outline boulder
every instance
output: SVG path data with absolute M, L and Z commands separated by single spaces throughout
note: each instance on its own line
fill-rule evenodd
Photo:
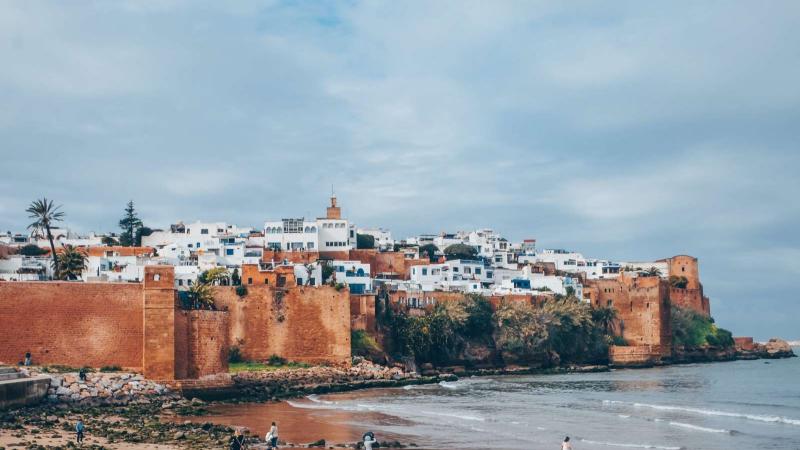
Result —
M 771 338 L 765 345 L 765 349 L 768 357 L 772 357 L 777 358 L 790 356 L 794 355 L 791 347 L 787 341 L 777 338 Z

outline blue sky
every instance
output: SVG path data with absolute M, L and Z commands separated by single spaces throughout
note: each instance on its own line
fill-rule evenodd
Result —
M 800 337 L 796 282 L 800 276 L 800 175 L 800 50 L 800 3 L 796 2 L 549 2 L 236 2 L 235 6 L 210 1 L 2 2 L 0 12 L 0 229 L 19 231 L 27 224 L 25 205 L 42 194 L 63 203 L 68 226 L 80 230 L 114 230 L 126 200 L 134 198 L 147 225 L 163 226 L 178 220 L 220 220 L 258 226 L 268 217 L 321 215 L 333 184 L 348 217 L 360 225 L 390 227 L 396 236 L 489 226 L 514 239 L 537 238 L 541 246 L 577 249 L 589 256 L 643 261 L 687 252 L 700 258 L 702 276 L 717 321 L 740 335 Z

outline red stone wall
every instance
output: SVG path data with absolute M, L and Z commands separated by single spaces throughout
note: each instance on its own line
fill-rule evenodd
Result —
M 375 304 L 376 298 L 375 294 L 350 294 L 350 306 L 351 328 L 354 330 L 364 330 L 373 333 L 376 331 Z
M 752 351 L 756 348 L 752 337 L 734 337 L 734 341 L 736 350 L 741 351 Z
M 225 311 L 178 311 L 176 318 L 176 349 L 184 347 L 186 358 L 178 358 L 176 370 L 179 378 L 198 378 L 228 371 L 228 353 L 230 345 L 228 340 L 229 318 L 229 313 Z
M 612 365 L 621 366 L 629 366 L 648 365 L 653 363 L 658 360 L 661 355 L 658 350 L 647 344 L 642 346 L 611 346 L 609 349 L 609 359 Z
M 628 277 L 623 274 L 615 279 L 607 279 L 589 280 L 584 292 L 594 306 L 612 306 L 617 310 L 618 320 L 615 326 L 615 332 L 625 338 L 631 346 L 651 345 L 665 357 L 671 355 L 671 340 L 669 286 L 667 281 L 659 277 Z
M 127 369 L 140 370 L 150 379 L 166 380 L 200 376 L 227 370 L 228 332 L 227 313 L 204 311 L 184 312 L 177 309 L 174 288 L 174 269 L 170 266 L 147 266 L 144 283 L 21 282 L 0 282 L 0 361 L 11 364 L 21 361 L 28 350 L 32 353 L 34 364 L 58 364 L 79 367 L 120 366 Z
M 350 309 L 349 292 L 345 289 L 338 291 L 328 286 L 314 288 L 308 287 L 291 286 L 284 289 L 275 289 L 272 285 L 255 284 L 247 286 L 248 294 L 241 299 L 235 292 L 235 288 L 222 286 L 214 288 L 218 307 L 228 309 L 230 316 L 229 345 L 238 346 L 246 360 L 266 360 L 272 355 L 278 355 L 289 360 L 316 363 L 323 362 L 345 364 L 350 362 Z
M 315 262 L 319 259 L 319 252 L 315 251 L 276 251 L 268 249 L 264 249 L 261 260 L 264 262 L 269 262 L 274 261 L 277 263 L 287 260 L 293 263 L 298 263 L 307 264 Z
M 698 260 L 694 257 L 686 255 L 678 255 L 671 258 L 667 259 L 669 266 L 669 276 L 686 277 L 688 281 L 687 289 L 700 289 L 700 283 L 698 265 Z
M 35 364 L 60 364 L 78 367 L 86 365 L 97 367 L 113 365 L 134 369 L 142 369 L 143 313 L 143 286 L 137 283 L 26 282 L 0 282 L 0 361 L 11 365 L 23 359 L 25 352 L 30 351 Z
M 670 299 L 673 305 L 694 310 L 694 311 L 707 316 L 710 316 L 710 307 L 708 298 L 703 296 L 702 285 L 700 289 L 684 289 L 672 287 L 670 289 Z
M 355 249 L 350 250 L 349 259 L 359 261 L 363 263 L 370 264 L 371 277 L 375 277 L 378 273 L 397 273 L 401 278 L 405 276 L 406 270 L 406 265 L 403 253 L 399 252 L 380 252 L 375 249 Z

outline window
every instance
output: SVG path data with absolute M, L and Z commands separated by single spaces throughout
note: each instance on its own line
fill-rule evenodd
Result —
M 312 242 L 307 242 L 307 248 L 310 249 L 314 249 L 314 243 Z
M 301 278 L 296 278 L 296 282 L 298 286 L 303 286 L 303 279 Z
M 231 248 L 227 249 L 226 250 L 226 254 L 227 256 L 231 256 L 234 255 L 234 249 L 229 249 Z
M 201 246 L 201 245 L 198 241 L 196 244 L 196 248 L 200 248 Z
M 202 229 L 201 230 L 201 234 L 208 234 L 208 229 L 204 229 L 206 228 Z
M 252 278 L 248 278 L 247 283 L 248 284 L 252 284 L 253 280 Z
M 479 268 L 475 268 L 475 272 L 473 272 L 477 275 L 480 275 L 481 273 L 481 269 Z
M 192 286 L 193 285 L 193 281 L 191 280 L 187 280 L 187 284 L 188 286 Z
M 181 279 L 178 280 L 178 285 L 181 286 L 183 286 L 183 280 Z
M 189 243 L 188 246 L 189 248 L 193 248 L 193 244 Z
M 427 268 L 423 268 L 422 270 L 422 274 L 423 276 L 427 275 Z
M 268 278 L 264 278 L 264 284 L 269 284 L 269 282 Z
M 459 267 L 455 266 L 453 268 L 453 272 L 459 272 Z

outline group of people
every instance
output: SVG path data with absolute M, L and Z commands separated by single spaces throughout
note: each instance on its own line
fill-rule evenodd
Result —
M 241 430 L 241 428 L 236 428 L 234 434 L 230 442 L 229 450 L 243 450 L 247 449 L 247 444 L 246 439 Z M 265 437 L 268 449 L 278 449 L 278 428 L 276 422 L 272 422 L 271 426 Z

